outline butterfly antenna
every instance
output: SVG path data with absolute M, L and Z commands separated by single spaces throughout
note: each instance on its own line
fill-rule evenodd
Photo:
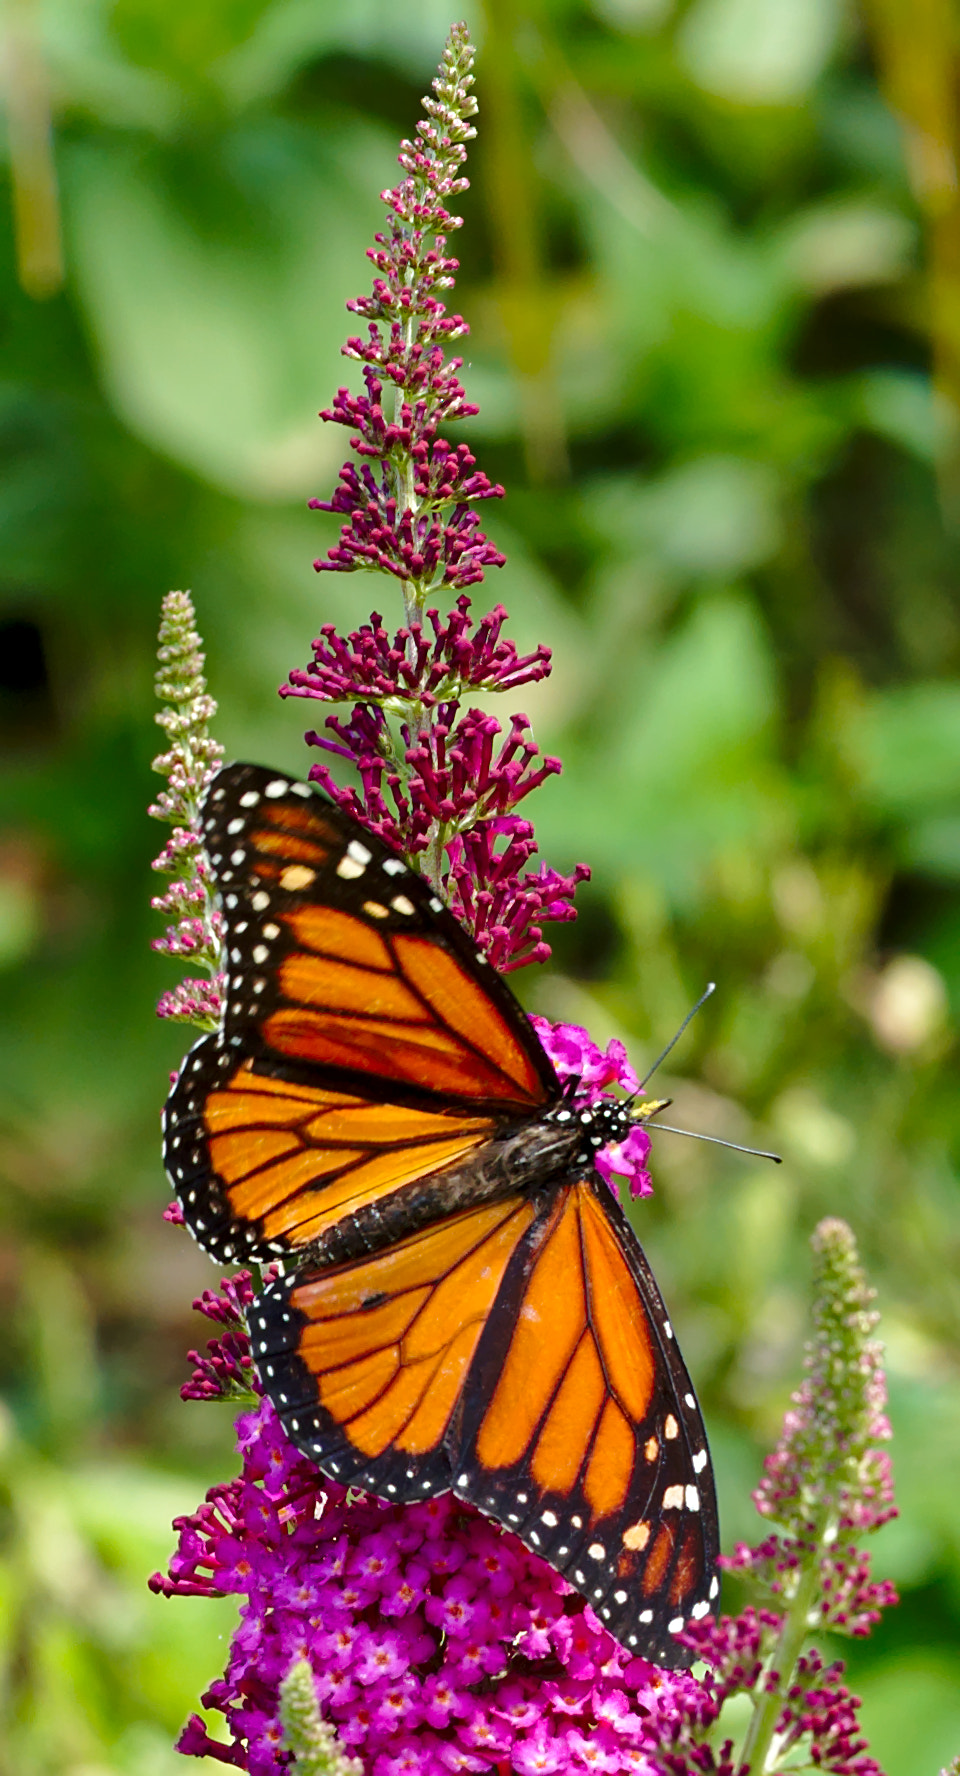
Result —
M 696 1002 L 688 1012 L 673 1036 L 640 1082 L 637 1095 L 644 1090 L 646 1085 L 682 1036 L 692 1019 L 715 990 L 715 982 L 710 982 Z
M 777 1164 L 782 1163 L 782 1156 L 770 1151 L 760 1150 L 707 1134 L 682 1129 L 651 1120 L 649 1127 L 714 1144 L 754 1157 L 767 1159 Z

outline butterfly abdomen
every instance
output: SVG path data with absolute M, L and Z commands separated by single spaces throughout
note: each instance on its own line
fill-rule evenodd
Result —
M 558 1185 L 567 1177 L 580 1140 L 579 1132 L 545 1122 L 535 1122 L 504 1136 L 486 1141 L 463 1161 L 403 1185 L 387 1197 L 364 1206 L 324 1232 L 306 1251 L 311 1262 L 323 1267 L 370 1255 L 436 1222 L 465 1210 L 536 1190 L 539 1196 L 553 1181 Z

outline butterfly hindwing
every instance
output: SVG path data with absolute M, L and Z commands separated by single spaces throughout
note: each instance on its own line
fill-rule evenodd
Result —
M 366 1260 L 303 1273 L 270 1286 L 251 1313 L 252 1346 L 265 1386 L 294 1441 L 333 1477 L 402 1502 L 450 1488 L 491 1515 L 567 1576 L 624 1644 L 675 1666 L 687 1660 L 675 1637 L 682 1622 L 705 1613 L 716 1593 L 716 1509 L 702 1421 L 655 1284 L 625 1217 L 610 1211 L 589 1183 L 579 1181 L 535 1198 L 518 1196 L 450 1218 Z
M 251 1310 L 249 1320 L 254 1355 L 265 1386 L 292 1439 L 329 1475 L 403 1503 L 451 1488 L 449 1438 L 454 1435 L 471 1362 L 498 1295 L 504 1273 L 536 1216 L 530 1200 L 516 1196 L 442 1220 L 364 1260 L 315 1270 L 308 1264 L 296 1277 L 271 1284 Z
M 686 1620 L 706 1614 L 716 1597 L 717 1517 L 711 1465 L 700 1411 L 652 1273 L 627 1219 L 604 1184 L 582 1178 L 555 1193 L 511 1266 L 477 1352 L 466 1392 L 462 1451 L 453 1489 L 504 1524 L 569 1578 L 622 1643 L 670 1665 L 690 1662 L 674 1638 Z

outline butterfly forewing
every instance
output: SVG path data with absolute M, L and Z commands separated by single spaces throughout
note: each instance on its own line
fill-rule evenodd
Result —
M 253 766 L 232 766 L 217 775 L 204 807 L 203 838 L 222 893 L 228 973 L 223 1033 L 272 1056 L 329 1073 L 350 1073 L 356 1088 L 369 1081 L 378 1099 L 420 1093 L 431 1099 L 465 1099 L 502 1116 L 530 1111 L 558 1095 L 556 1077 L 514 999 L 425 881 L 377 839 L 308 789 Z
M 512 996 L 427 885 L 382 843 L 301 784 L 254 766 L 236 765 L 218 773 L 203 809 L 203 837 L 223 900 L 227 980 L 223 1031 L 200 1042 L 188 1056 L 165 1113 L 165 1159 L 189 1227 L 216 1258 L 265 1257 L 308 1246 L 352 1215 L 385 1201 L 410 1182 L 453 1165 L 519 1116 L 530 1116 L 559 1097 L 559 1086 L 542 1049 Z
M 581 1179 L 554 1195 L 505 1277 L 500 1299 L 480 1341 L 465 1398 L 461 1463 L 453 1488 L 505 1524 L 567 1576 L 624 1644 L 670 1665 L 689 1662 L 674 1638 L 688 1619 L 706 1614 L 718 1592 L 716 1502 L 703 1422 L 656 1284 L 630 1226 L 604 1187 Z
M 451 1488 L 449 1443 L 476 1348 L 496 1304 L 504 1273 L 536 1216 L 530 1201 L 517 1196 L 445 1219 L 365 1260 L 315 1271 L 307 1265 L 298 1277 L 271 1285 L 250 1313 L 251 1337 L 260 1374 L 291 1436 L 329 1475 L 403 1502 Z

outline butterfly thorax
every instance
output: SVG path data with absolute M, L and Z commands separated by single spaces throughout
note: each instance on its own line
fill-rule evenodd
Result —
M 573 1164 L 592 1165 L 596 1156 L 605 1146 L 623 1141 L 642 1117 L 631 1111 L 623 1102 L 603 1098 L 592 1103 L 576 1094 L 576 1080 L 572 1090 L 568 1088 L 563 1102 L 547 1114 L 546 1121 L 576 1136 Z

